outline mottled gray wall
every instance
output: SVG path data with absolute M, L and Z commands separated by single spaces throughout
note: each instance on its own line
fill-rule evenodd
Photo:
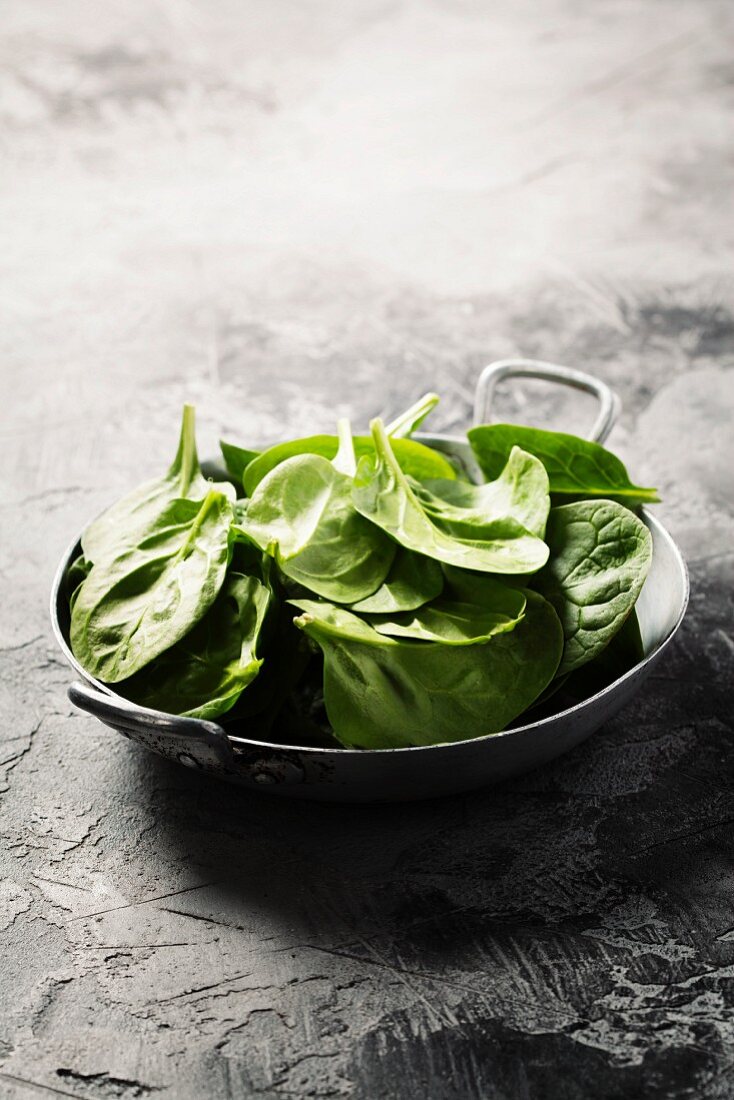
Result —
M 370 3 L 365 0 L 130 0 L 126 4 L 5 0 L 0 38 L 2 402 L 2 795 L 0 1094 L 4 1097 L 321 1097 L 532 1100 L 734 1096 L 734 735 L 732 731 L 732 339 L 732 7 L 721 0 L 446 0 Z M 613 441 L 641 481 L 662 486 L 662 514 L 688 555 L 693 580 L 692 607 L 674 652 L 637 701 L 582 748 L 541 772 L 477 795 L 415 806 L 358 808 L 280 803 L 218 785 L 152 758 L 70 708 L 64 695 L 70 675 L 50 639 L 45 598 L 61 550 L 95 510 L 168 459 L 183 399 L 197 402 L 204 452 L 222 432 L 248 443 L 327 426 L 346 411 L 360 423 L 433 387 L 445 396 L 435 423 L 447 429 L 467 423 L 476 373 L 488 359 L 521 352 L 599 372 L 624 398 L 624 414 Z M 514 414 L 581 430 L 590 410 L 522 386 L 505 405 Z

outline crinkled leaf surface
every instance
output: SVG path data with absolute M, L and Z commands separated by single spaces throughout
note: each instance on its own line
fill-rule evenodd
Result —
M 398 546 L 389 571 L 383 583 L 373 594 L 351 605 L 351 610 L 360 613 L 388 613 L 410 611 L 420 607 L 441 594 L 444 584 L 443 574 L 440 565 L 432 559 Z
M 497 635 L 484 645 L 458 646 L 385 637 L 349 611 L 316 601 L 294 601 L 303 613 L 294 623 L 318 644 L 324 653 L 324 697 L 329 720 L 338 739 L 346 746 L 369 748 L 391 748 L 459 741 L 498 732 L 529 705 L 552 679 L 560 658 L 563 641 L 562 629 L 553 608 L 535 593 L 528 592 L 525 618 L 510 632 Z
M 178 450 L 172 465 L 164 476 L 145 482 L 114 504 L 88 526 L 82 537 L 82 547 L 85 558 L 95 564 L 118 556 L 136 545 L 141 536 L 174 499 L 203 500 L 211 486 L 200 473 L 195 440 L 195 412 L 192 406 L 184 405 Z
M 507 461 L 496 479 L 479 486 L 462 479 L 448 480 L 428 480 L 420 486 L 413 483 L 413 488 L 424 510 L 451 533 L 462 537 L 482 539 L 485 527 L 491 530 L 498 520 L 513 519 L 538 538 L 543 538 L 550 506 L 548 475 L 541 461 L 518 447 L 513 447 Z
M 542 462 L 548 473 L 551 493 L 565 494 L 615 499 L 630 506 L 659 501 L 656 489 L 636 486 L 631 482 L 625 466 L 615 455 L 600 445 L 569 434 L 510 424 L 492 424 L 469 429 L 468 439 L 486 478 L 497 478 L 514 446 L 518 446 L 535 456 Z
M 273 590 L 268 580 L 270 560 L 258 554 L 259 562 L 254 562 L 250 572 L 245 574 L 230 569 L 216 598 L 208 612 L 179 642 L 121 685 L 125 696 L 142 706 L 185 716 L 212 719 L 230 710 L 257 675 L 262 665 L 261 640 L 266 617 L 273 604 Z
M 373 420 L 372 427 L 375 453 L 373 458 L 366 456 L 360 460 L 351 496 L 358 511 L 407 549 L 459 567 L 493 573 L 531 573 L 541 568 L 547 560 L 548 550 L 543 540 L 532 534 L 513 518 L 503 518 L 482 527 L 482 539 L 466 539 L 453 536 L 426 511 L 407 477 L 400 467 L 381 422 Z
M 572 671 L 598 656 L 625 622 L 640 593 L 652 559 L 652 539 L 646 526 L 630 511 L 619 503 L 608 500 L 578 501 L 551 509 L 546 534 L 552 554 L 545 569 L 534 578 L 534 585 L 553 605 L 563 625 L 565 641 L 559 675 Z
M 116 558 L 96 563 L 80 587 L 72 608 L 70 638 L 73 652 L 88 673 L 105 682 L 114 683 L 128 678 L 177 642 L 207 613 L 222 586 L 229 558 L 232 506 L 226 494 L 211 489 L 203 501 L 175 500 L 157 516 L 137 545 Z
M 335 469 L 331 462 L 319 455 L 301 454 L 285 460 L 275 467 L 257 487 L 240 522 L 241 529 L 259 546 L 274 557 L 284 574 L 324 598 L 350 604 L 375 592 L 386 577 L 395 552 L 395 546 L 380 529 L 367 521 L 353 506 L 351 495 L 352 479 Z

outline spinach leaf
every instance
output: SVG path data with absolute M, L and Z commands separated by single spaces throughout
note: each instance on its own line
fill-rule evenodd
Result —
M 513 630 L 524 615 L 527 598 L 519 591 L 498 586 L 500 599 L 492 606 L 438 599 L 412 612 L 397 613 L 393 615 L 369 615 L 368 621 L 378 633 L 392 637 L 401 637 L 461 646 L 485 643 L 495 635 Z
M 282 603 L 278 602 L 275 614 L 268 617 L 265 657 L 260 673 L 222 722 L 236 734 L 238 723 L 243 722 L 243 735 L 250 739 L 281 741 L 281 718 L 284 706 L 292 712 L 296 710 L 296 698 L 303 696 L 306 682 L 320 685 L 322 678 L 322 663 L 303 633 L 293 627 L 293 610 Z M 303 719 L 308 721 L 304 707 Z
M 376 420 L 371 423 L 375 457 L 364 456 L 359 463 L 352 492 L 353 503 L 361 514 L 382 529 L 405 548 L 460 567 L 495 573 L 530 573 L 542 568 L 548 557 L 548 549 L 544 542 L 512 518 L 502 518 L 482 528 L 482 539 L 467 539 L 454 536 L 445 530 L 426 511 L 407 477 L 400 467 L 381 421 Z
M 600 654 L 568 676 L 564 685 L 565 692 L 575 701 L 587 699 L 611 684 L 633 668 L 645 657 L 637 616 L 633 609 L 618 632 Z
M 257 487 L 240 522 L 241 530 L 262 549 L 275 558 L 283 573 L 322 597 L 345 603 L 352 603 L 374 593 L 386 577 L 395 552 L 394 543 L 355 510 L 351 497 L 352 479 L 334 468 L 331 462 L 319 455 L 301 454 L 287 459 L 274 468 Z
M 449 531 L 461 537 L 482 538 L 482 530 L 500 520 L 509 519 L 515 520 L 531 533 L 542 539 L 544 534 L 550 505 L 548 474 L 539 459 L 514 446 L 497 479 L 478 486 L 464 480 L 427 480 L 421 487 L 413 483 L 412 487 L 425 511 Z
M 192 405 L 184 405 L 178 450 L 171 466 L 164 476 L 146 482 L 118 501 L 87 527 L 82 537 L 82 549 L 86 559 L 95 564 L 114 558 L 133 547 L 159 514 L 175 499 L 184 498 L 194 500 L 203 500 L 210 486 L 201 474 L 197 455 L 195 437 L 195 411 Z
M 111 684 L 128 678 L 178 641 L 207 613 L 222 586 L 229 558 L 232 505 L 226 495 L 212 488 L 201 503 L 182 499 L 172 501 L 164 511 L 157 514 L 146 531 L 138 534 L 138 544 L 115 558 L 96 563 L 81 586 L 72 608 L 70 636 L 72 651 L 89 674 Z
M 554 607 L 563 625 L 565 640 L 563 656 L 558 671 L 559 675 L 572 671 L 596 657 L 622 626 L 639 596 L 652 559 L 652 540 L 648 529 L 631 511 L 614 501 L 592 500 L 571 503 L 551 509 L 546 534 L 551 553 L 548 565 L 534 580 L 534 585 Z
M 65 578 L 65 586 L 64 588 L 70 609 L 72 609 L 81 585 L 88 575 L 92 567 L 91 563 L 86 561 L 83 554 L 80 554 L 72 561 L 67 570 Z
M 244 477 L 244 487 L 248 496 L 252 496 L 258 484 L 269 472 L 286 459 L 300 454 L 317 454 L 332 461 L 337 453 L 339 443 L 337 435 L 317 435 L 276 445 L 265 451 L 247 466 Z M 409 439 L 398 438 L 394 440 L 394 451 L 401 468 L 419 481 L 429 478 L 452 479 L 456 478 L 456 470 L 446 457 L 419 442 Z M 357 436 L 353 438 L 357 458 L 375 453 L 371 437 Z
M 656 489 L 638 487 L 631 482 L 624 466 L 618 458 L 599 444 L 568 434 L 510 424 L 482 425 L 469 430 L 468 439 L 486 478 L 497 478 L 514 445 L 540 458 L 548 473 L 551 493 L 618 500 L 630 506 L 657 502 L 659 498 Z
M 258 457 L 260 452 L 243 448 L 220 439 L 220 447 L 227 471 L 234 480 L 242 484 L 246 467 Z
M 373 594 L 351 605 L 351 610 L 360 613 L 389 613 L 415 610 L 441 594 L 444 582 L 440 565 L 432 559 L 398 546 L 389 571 L 383 583 Z
M 386 432 L 392 439 L 408 437 L 417 429 L 433 409 L 439 403 L 440 399 L 436 393 L 427 393 L 403 413 L 386 426 Z
M 543 691 L 554 675 L 561 653 L 564 635 L 553 608 L 534 592 L 528 592 L 525 617 L 511 632 L 497 635 L 484 645 L 460 646 L 383 637 L 364 621 L 344 609 L 319 602 L 295 601 L 304 614 L 293 621 L 322 649 L 324 656 L 324 697 L 328 718 L 339 741 L 348 747 L 391 748 L 459 741 L 499 732 Z
M 271 561 L 256 551 L 256 558 L 247 574 L 230 569 L 211 608 L 184 638 L 122 684 L 121 689 L 126 697 L 142 706 L 184 716 L 213 719 L 229 711 L 258 674 L 263 662 L 261 650 L 265 620 L 273 605 L 273 590 L 269 580 Z
M 642 645 L 633 610 L 651 560 L 650 532 L 627 507 L 656 499 L 655 490 L 633 486 L 622 463 L 603 448 L 568 435 L 506 425 L 473 429 L 469 438 L 489 482 L 480 486 L 460 479 L 446 456 L 408 438 L 439 400 L 429 393 L 388 426 L 373 420 L 370 436 L 353 437 L 347 420 L 339 420 L 337 436 L 314 436 L 278 445 L 261 454 L 221 442 L 231 479 L 242 481 L 248 498 L 235 500 L 231 483 L 215 488 L 203 478 L 196 453 L 193 408 L 185 406 L 177 455 L 167 474 L 134 490 L 89 526 L 65 579 L 72 650 L 87 671 L 147 707 L 230 723 L 255 720 L 261 730 L 297 735 L 295 715 L 302 713 L 317 743 L 324 743 L 329 720 L 341 744 L 373 749 L 457 741 L 500 731 L 528 709 L 596 691 L 638 661 Z M 296 619 L 278 596 L 284 589 L 301 613 Z M 575 501 L 552 509 L 553 493 Z
M 491 607 L 501 597 L 501 593 L 510 587 L 515 592 L 524 591 L 525 585 L 531 581 L 533 577 L 499 577 L 495 575 L 459 568 L 445 563 L 441 566 L 445 579 L 444 595 L 449 599 Z
M 600 654 L 573 672 L 557 676 L 532 705 L 532 720 L 547 716 L 590 698 L 610 685 L 637 665 L 645 656 L 636 613 L 633 609 L 618 632 Z

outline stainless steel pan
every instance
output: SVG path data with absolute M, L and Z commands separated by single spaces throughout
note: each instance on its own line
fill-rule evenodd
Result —
M 581 743 L 628 702 L 660 660 L 682 622 L 688 599 L 688 575 L 682 555 L 663 525 L 644 509 L 641 515 L 653 537 L 653 563 L 637 605 L 645 656 L 636 666 L 593 697 L 552 715 L 500 733 L 463 742 L 431 746 L 369 751 L 274 744 L 228 733 L 215 722 L 180 717 L 137 707 L 87 675 L 72 654 L 68 642 L 68 616 L 64 580 L 69 564 L 80 550 L 78 538 L 63 557 L 54 582 L 51 601 L 51 616 L 56 639 L 79 679 L 68 688 L 71 701 L 112 728 L 161 755 L 241 785 L 299 798 L 358 802 L 414 800 L 471 790 L 537 767 Z M 489 423 L 491 397 L 499 380 L 519 375 L 545 379 L 590 392 L 599 399 L 600 410 L 588 438 L 601 441 L 610 433 L 620 405 L 606 385 L 589 375 L 556 365 L 527 360 L 507 360 L 487 366 L 478 380 L 474 423 Z M 454 436 L 417 435 L 420 440 L 457 458 L 472 477 L 478 472 L 468 443 Z

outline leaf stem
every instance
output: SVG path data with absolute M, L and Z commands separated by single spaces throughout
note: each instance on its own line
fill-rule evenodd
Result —
M 175 459 L 169 471 L 169 475 L 178 477 L 179 492 L 182 497 L 187 495 L 190 485 L 199 468 L 195 434 L 195 407 L 187 402 L 183 408 L 183 412 L 179 445 Z
M 199 533 L 207 515 L 215 501 L 223 499 L 223 495 L 218 489 L 211 489 L 203 500 L 195 517 L 185 541 L 178 553 L 179 558 L 184 559 L 188 556 Z
M 340 418 L 337 423 L 337 429 L 339 441 L 339 445 L 337 453 L 332 461 L 333 468 L 350 477 L 354 477 L 356 470 L 356 459 L 350 421 L 346 418 Z
M 377 461 L 381 459 L 387 463 L 395 479 L 412 499 L 415 499 L 413 492 L 393 452 L 387 430 L 383 422 L 379 417 L 370 421 L 370 430 L 372 435 Z
M 386 430 L 387 435 L 396 438 L 406 437 L 411 435 L 439 402 L 439 396 L 434 393 L 427 393 L 396 418 L 387 425 Z

